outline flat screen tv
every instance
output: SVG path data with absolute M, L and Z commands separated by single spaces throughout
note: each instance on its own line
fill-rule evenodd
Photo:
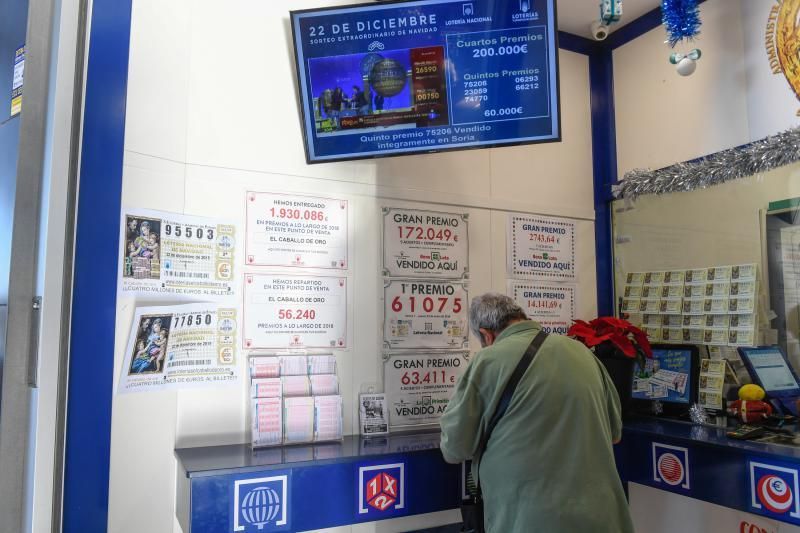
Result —
M 557 30 L 555 0 L 423 0 L 373 3 L 290 12 L 305 146 L 308 163 L 313 163 L 508 145 L 560 141 L 560 122 Z

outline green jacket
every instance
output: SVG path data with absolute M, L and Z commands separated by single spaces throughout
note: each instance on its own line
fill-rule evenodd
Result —
M 633 529 L 623 489 L 615 465 L 612 442 L 621 439 L 620 400 L 605 369 L 588 349 L 578 342 L 563 336 L 549 335 L 520 382 L 503 417 L 495 428 L 483 457 L 475 458 L 480 440 L 514 369 L 541 326 L 531 320 L 508 326 L 498 337 L 493 345 L 479 352 L 467 367 L 441 420 L 441 449 L 445 459 L 454 464 L 474 457 L 473 476 L 478 472 L 484 497 L 486 529 L 491 533 L 632 533 Z

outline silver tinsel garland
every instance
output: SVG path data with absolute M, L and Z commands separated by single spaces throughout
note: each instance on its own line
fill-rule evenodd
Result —
M 772 170 L 795 162 L 800 161 L 800 127 L 765 138 L 743 146 L 718 152 L 695 161 L 680 163 L 657 170 L 637 169 L 626 173 L 623 180 L 612 187 L 613 197 L 632 199 L 643 195 L 682 192 L 705 188 Z

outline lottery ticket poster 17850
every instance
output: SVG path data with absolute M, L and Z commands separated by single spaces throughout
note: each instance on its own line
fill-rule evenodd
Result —
M 140 307 L 136 309 L 128 340 L 122 367 L 118 392 L 139 392 L 173 388 L 224 385 L 238 382 L 239 368 L 236 355 L 237 351 L 238 324 L 236 309 L 204 303 L 173 306 Z

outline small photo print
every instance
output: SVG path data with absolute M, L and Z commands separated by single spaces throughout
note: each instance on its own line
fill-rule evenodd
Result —
M 159 374 L 163 373 L 169 335 L 171 327 L 172 315 L 142 315 L 137 330 L 135 343 L 128 375 L 149 374 Z
M 160 270 L 161 220 L 157 219 L 133 216 L 126 216 L 125 240 L 123 254 L 123 277 L 138 279 L 160 279 Z

